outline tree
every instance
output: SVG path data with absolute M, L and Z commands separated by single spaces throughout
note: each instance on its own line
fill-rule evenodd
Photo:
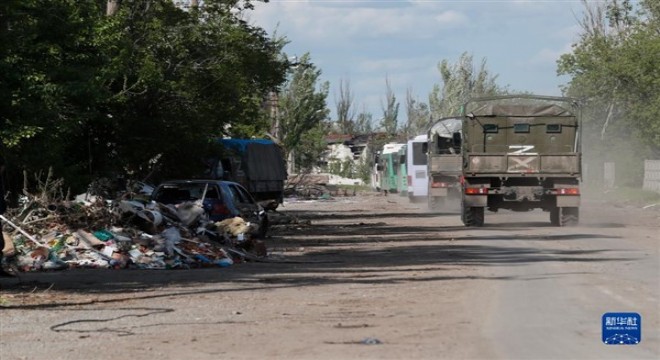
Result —
M 13 0 L 0 3 L 0 105 L 0 137 L 10 168 L 7 175 L 17 177 L 18 167 L 31 171 L 43 170 L 53 167 L 59 176 L 69 176 L 75 186 L 77 179 L 89 173 L 89 150 L 87 141 L 78 142 L 78 134 L 85 131 L 85 124 L 100 117 L 98 107 L 108 95 L 100 85 L 97 70 L 105 65 L 105 58 L 96 43 L 95 34 L 96 20 L 103 16 L 103 11 L 93 1 L 53 0 Z M 15 192 L 18 185 L 14 179 L 10 179 L 9 187 Z
M 319 82 L 321 73 L 311 61 L 310 54 L 305 54 L 300 58 L 299 63 L 295 68 L 280 92 L 279 100 L 280 134 L 279 142 L 283 145 L 290 163 L 297 160 L 301 161 L 303 155 L 313 159 L 318 159 L 320 154 L 325 148 L 323 137 L 327 128 L 322 127 L 329 114 L 326 103 L 330 85 L 326 82 Z M 303 165 L 308 166 L 309 162 L 304 161 L 295 165 Z
M 426 133 L 430 118 L 430 112 L 428 105 L 414 98 L 413 91 L 409 88 L 406 93 L 406 105 L 407 121 L 402 131 L 406 139 L 408 139 L 421 134 Z
M 486 58 L 482 59 L 479 69 L 475 69 L 473 62 L 473 56 L 465 52 L 460 57 L 458 61 L 454 64 L 450 64 L 448 60 L 444 59 L 438 66 L 441 77 L 442 86 L 435 84 L 429 98 L 430 111 L 434 119 L 451 116 L 459 115 L 462 107 L 470 98 L 503 94 L 507 93 L 507 89 L 496 85 L 497 75 L 491 75 L 486 66 Z
M 579 71 L 581 75 L 572 77 L 570 88 L 566 88 L 567 93 L 582 98 L 585 105 L 598 103 L 598 106 L 589 105 L 590 108 L 597 109 L 598 114 L 594 113 L 592 118 L 603 120 L 600 126 L 600 138 L 604 139 L 608 128 L 614 119 L 620 116 L 620 108 L 617 104 L 621 102 L 622 86 L 620 78 L 614 74 L 618 71 L 615 59 L 623 55 L 617 48 L 627 33 L 627 24 L 618 21 L 608 22 L 608 12 L 619 18 L 628 18 L 622 14 L 625 8 L 616 11 L 605 3 L 591 4 L 583 0 L 584 10 L 584 19 L 578 20 L 582 31 L 580 38 L 581 45 L 575 46 L 573 53 L 562 55 L 558 63 L 558 74 L 563 75 L 571 75 Z
M 369 134 L 373 132 L 373 115 L 364 109 L 359 113 L 358 113 L 355 121 L 354 130 L 355 135 L 362 135 Z
M 354 97 L 350 87 L 350 81 L 348 80 L 340 79 L 339 88 L 339 96 L 335 98 L 337 120 L 336 120 L 340 133 L 345 134 L 353 134 L 355 131 L 355 110 L 353 109 Z
M 0 80 L 0 135 L 11 160 L 31 172 L 53 167 L 56 174 L 65 178 L 74 191 L 84 190 L 91 179 L 100 176 L 126 175 L 141 178 L 151 173 L 148 165 L 152 159 L 159 159 L 159 177 L 183 177 L 201 173 L 197 161 L 220 135 L 246 135 L 263 133 L 269 124 L 262 108 L 264 93 L 283 84 L 289 64 L 282 53 L 282 41 L 269 38 L 263 29 L 249 25 L 242 17 L 251 7 L 250 1 L 207 0 L 191 11 L 176 6 L 173 1 L 149 0 L 98 1 L 94 0 L 8 0 L 0 3 L 0 67 L 2 74 Z M 112 16 L 107 16 L 108 5 L 112 5 Z
M 382 105 L 383 117 L 381 121 L 380 125 L 388 135 L 389 133 L 392 137 L 397 133 L 399 104 L 396 100 L 396 96 L 392 90 L 390 82 L 388 78 L 385 79 L 386 85 L 385 105 Z
M 660 68 L 657 63 L 660 58 L 660 7 L 656 1 L 641 1 L 635 9 L 628 0 L 621 1 L 611 0 L 604 3 L 593 4 L 584 0 L 584 16 L 579 23 L 582 30 L 578 42 L 574 44 L 571 53 L 562 55 L 558 63 L 558 74 L 571 76 L 570 82 L 564 87 L 565 94 L 582 99 L 584 106 L 584 127 L 585 141 L 592 150 L 586 160 L 593 162 L 616 161 L 621 174 L 636 174 L 631 183 L 641 182 L 641 162 L 633 160 L 654 153 L 660 153 L 660 121 L 657 115 L 660 111 L 660 93 L 657 89 L 660 82 Z
M 283 82 L 288 63 L 282 58 L 280 42 L 270 39 L 262 29 L 251 26 L 242 19 L 242 12 L 248 7 L 236 1 L 205 1 L 203 6 L 188 12 L 169 1 L 153 1 L 123 0 L 116 14 L 102 21 L 98 39 L 111 61 L 101 74 L 105 84 L 112 96 L 106 101 L 106 111 L 111 116 L 110 125 L 111 132 L 102 132 L 96 147 L 111 155 L 101 167 L 142 177 L 148 170 L 144 165 L 158 155 L 161 160 L 159 177 L 182 177 L 200 173 L 200 164 L 198 160 L 214 145 L 214 138 L 225 135 L 244 136 L 262 132 L 269 125 L 262 107 L 263 95 Z

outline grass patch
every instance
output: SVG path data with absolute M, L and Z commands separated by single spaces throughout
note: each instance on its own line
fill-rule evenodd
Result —
M 338 189 L 345 190 L 343 189 L 352 191 L 354 190 L 359 192 L 360 191 L 370 191 L 371 187 L 368 185 L 332 185 Z

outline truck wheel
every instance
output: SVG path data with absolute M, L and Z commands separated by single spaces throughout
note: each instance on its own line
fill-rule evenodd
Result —
M 465 208 L 464 206 L 463 211 L 463 217 L 465 226 L 472 227 L 480 227 L 484 225 L 484 207 L 471 207 Z
M 559 222 L 560 217 L 559 216 L 560 212 L 560 208 L 559 207 L 555 207 L 550 210 L 550 221 L 553 226 L 560 226 L 560 220 Z
M 559 226 L 576 226 L 579 221 L 579 207 L 560 207 L 560 213 Z

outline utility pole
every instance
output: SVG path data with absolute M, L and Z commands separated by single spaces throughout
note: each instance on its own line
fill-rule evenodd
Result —
M 273 137 L 279 142 L 281 142 L 280 133 L 280 128 L 279 105 L 279 95 L 277 91 L 270 91 L 268 95 L 268 103 L 271 121 L 271 127 L 270 132 Z

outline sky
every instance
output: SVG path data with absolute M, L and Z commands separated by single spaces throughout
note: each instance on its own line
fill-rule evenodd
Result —
M 474 64 L 479 65 L 482 58 L 486 59 L 489 72 L 498 75 L 497 83 L 515 91 L 525 91 L 541 95 L 561 95 L 560 85 L 567 83 L 568 78 L 557 76 L 556 62 L 560 55 L 571 51 L 571 44 L 577 42 L 579 30 L 578 21 L 581 17 L 583 6 L 580 0 L 522 0 L 478 1 L 405 0 L 271 0 L 267 3 L 257 3 L 254 11 L 248 13 L 248 21 L 272 34 L 284 35 L 290 42 L 283 50 L 291 57 L 309 53 L 312 61 L 322 72 L 321 80 L 330 82 L 330 91 L 327 103 L 333 114 L 339 95 L 339 81 L 349 82 L 354 98 L 354 109 L 372 113 L 376 122 L 382 117 L 386 91 L 386 78 L 400 105 L 399 122 L 405 121 L 405 101 L 407 89 L 411 89 L 415 98 L 426 103 L 434 85 L 441 85 L 438 64 L 444 59 L 454 64 L 464 52 L 472 54 Z

